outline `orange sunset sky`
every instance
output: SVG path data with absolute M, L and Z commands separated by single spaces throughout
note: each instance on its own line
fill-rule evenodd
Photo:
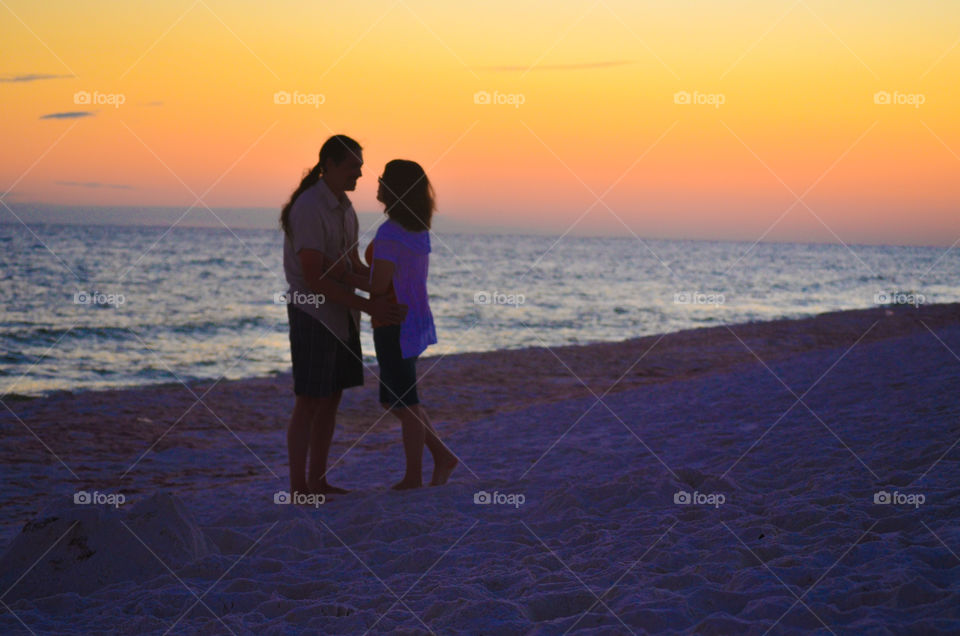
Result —
M 936 1 L 686 1 L 598 0 L 567 2 L 272 2 L 197 0 L 154 2 L 0 1 L 1 192 L 5 205 L 191 206 L 262 208 L 272 217 L 331 132 L 349 133 L 365 147 L 365 175 L 352 197 L 358 212 L 376 212 L 376 177 L 386 160 L 403 156 L 423 163 L 436 188 L 442 216 L 477 225 L 515 226 L 558 235 L 566 231 L 663 237 L 952 245 L 960 236 L 960 3 Z

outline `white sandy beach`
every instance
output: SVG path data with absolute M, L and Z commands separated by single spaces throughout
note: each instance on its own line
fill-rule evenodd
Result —
M 285 428 L 292 404 L 290 377 L 279 377 L 6 400 L 0 412 L 3 475 L 0 574 L 0 633 L 349 634 L 378 633 L 551 634 L 957 633 L 960 629 L 960 357 L 960 305 L 837 312 L 810 319 L 702 329 L 617 343 L 423 358 L 421 396 L 440 433 L 462 460 L 448 485 L 405 492 L 389 491 L 404 467 L 397 424 L 378 410 L 375 379 L 346 394 L 331 456 L 331 482 L 356 490 L 315 507 L 274 504 L 274 495 L 287 487 Z M 126 498 L 122 506 L 73 503 L 77 491 Z M 475 504 L 481 490 L 495 502 Z

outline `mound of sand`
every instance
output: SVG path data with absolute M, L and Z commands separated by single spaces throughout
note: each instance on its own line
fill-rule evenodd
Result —
M 85 594 L 114 583 L 145 579 L 174 570 L 207 555 L 219 553 L 216 545 L 207 538 L 181 500 L 175 495 L 160 491 L 126 510 L 122 507 L 79 504 L 59 498 L 34 519 L 27 523 L 0 558 L 0 583 L 4 590 L 13 586 L 5 599 L 29 598 L 67 592 Z

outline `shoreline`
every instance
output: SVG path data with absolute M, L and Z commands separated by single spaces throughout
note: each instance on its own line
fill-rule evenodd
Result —
M 451 361 L 471 359 L 477 363 L 487 362 L 498 356 L 513 356 L 526 353 L 567 352 L 577 353 L 594 348 L 598 351 L 621 347 L 636 348 L 662 339 L 668 340 L 712 332 L 729 334 L 730 330 L 738 331 L 761 332 L 774 331 L 781 327 L 811 321 L 820 326 L 831 326 L 831 317 L 853 315 L 874 316 L 878 319 L 894 317 L 901 325 L 910 323 L 909 316 L 918 317 L 922 314 L 936 321 L 953 312 L 960 316 L 960 302 L 922 305 L 923 309 L 905 305 L 831 311 L 810 316 L 781 318 L 726 325 L 722 324 L 697 327 L 612 341 L 600 341 L 552 346 L 534 346 L 486 351 L 472 351 L 447 354 L 429 354 L 418 358 L 418 375 L 434 361 L 443 358 Z M 93 388 L 59 389 L 36 395 L 13 392 L 1 396 L 4 402 L 19 403 L 131 392 L 182 389 L 185 385 L 193 390 L 214 384 L 275 382 L 281 380 L 289 383 L 292 392 L 292 379 L 290 369 L 262 375 L 231 379 L 201 378 L 182 383 L 175 381 Z M 377 379 L 365 368 L 365 385 L 347 391 L 362 390 Z M 365 366 L 376 368 L 375 362 Z M 827 334 L 837 335 L 834 331 Z M 896 337 L 892 334 L 884 337 Z

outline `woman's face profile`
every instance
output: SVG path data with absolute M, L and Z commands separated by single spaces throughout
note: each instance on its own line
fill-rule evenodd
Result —
M 376 198 L 380 203 L 386 203 L 384 194 L 385 192 L 384 178 L 382 174 L 378 179 L 378 186 Z

